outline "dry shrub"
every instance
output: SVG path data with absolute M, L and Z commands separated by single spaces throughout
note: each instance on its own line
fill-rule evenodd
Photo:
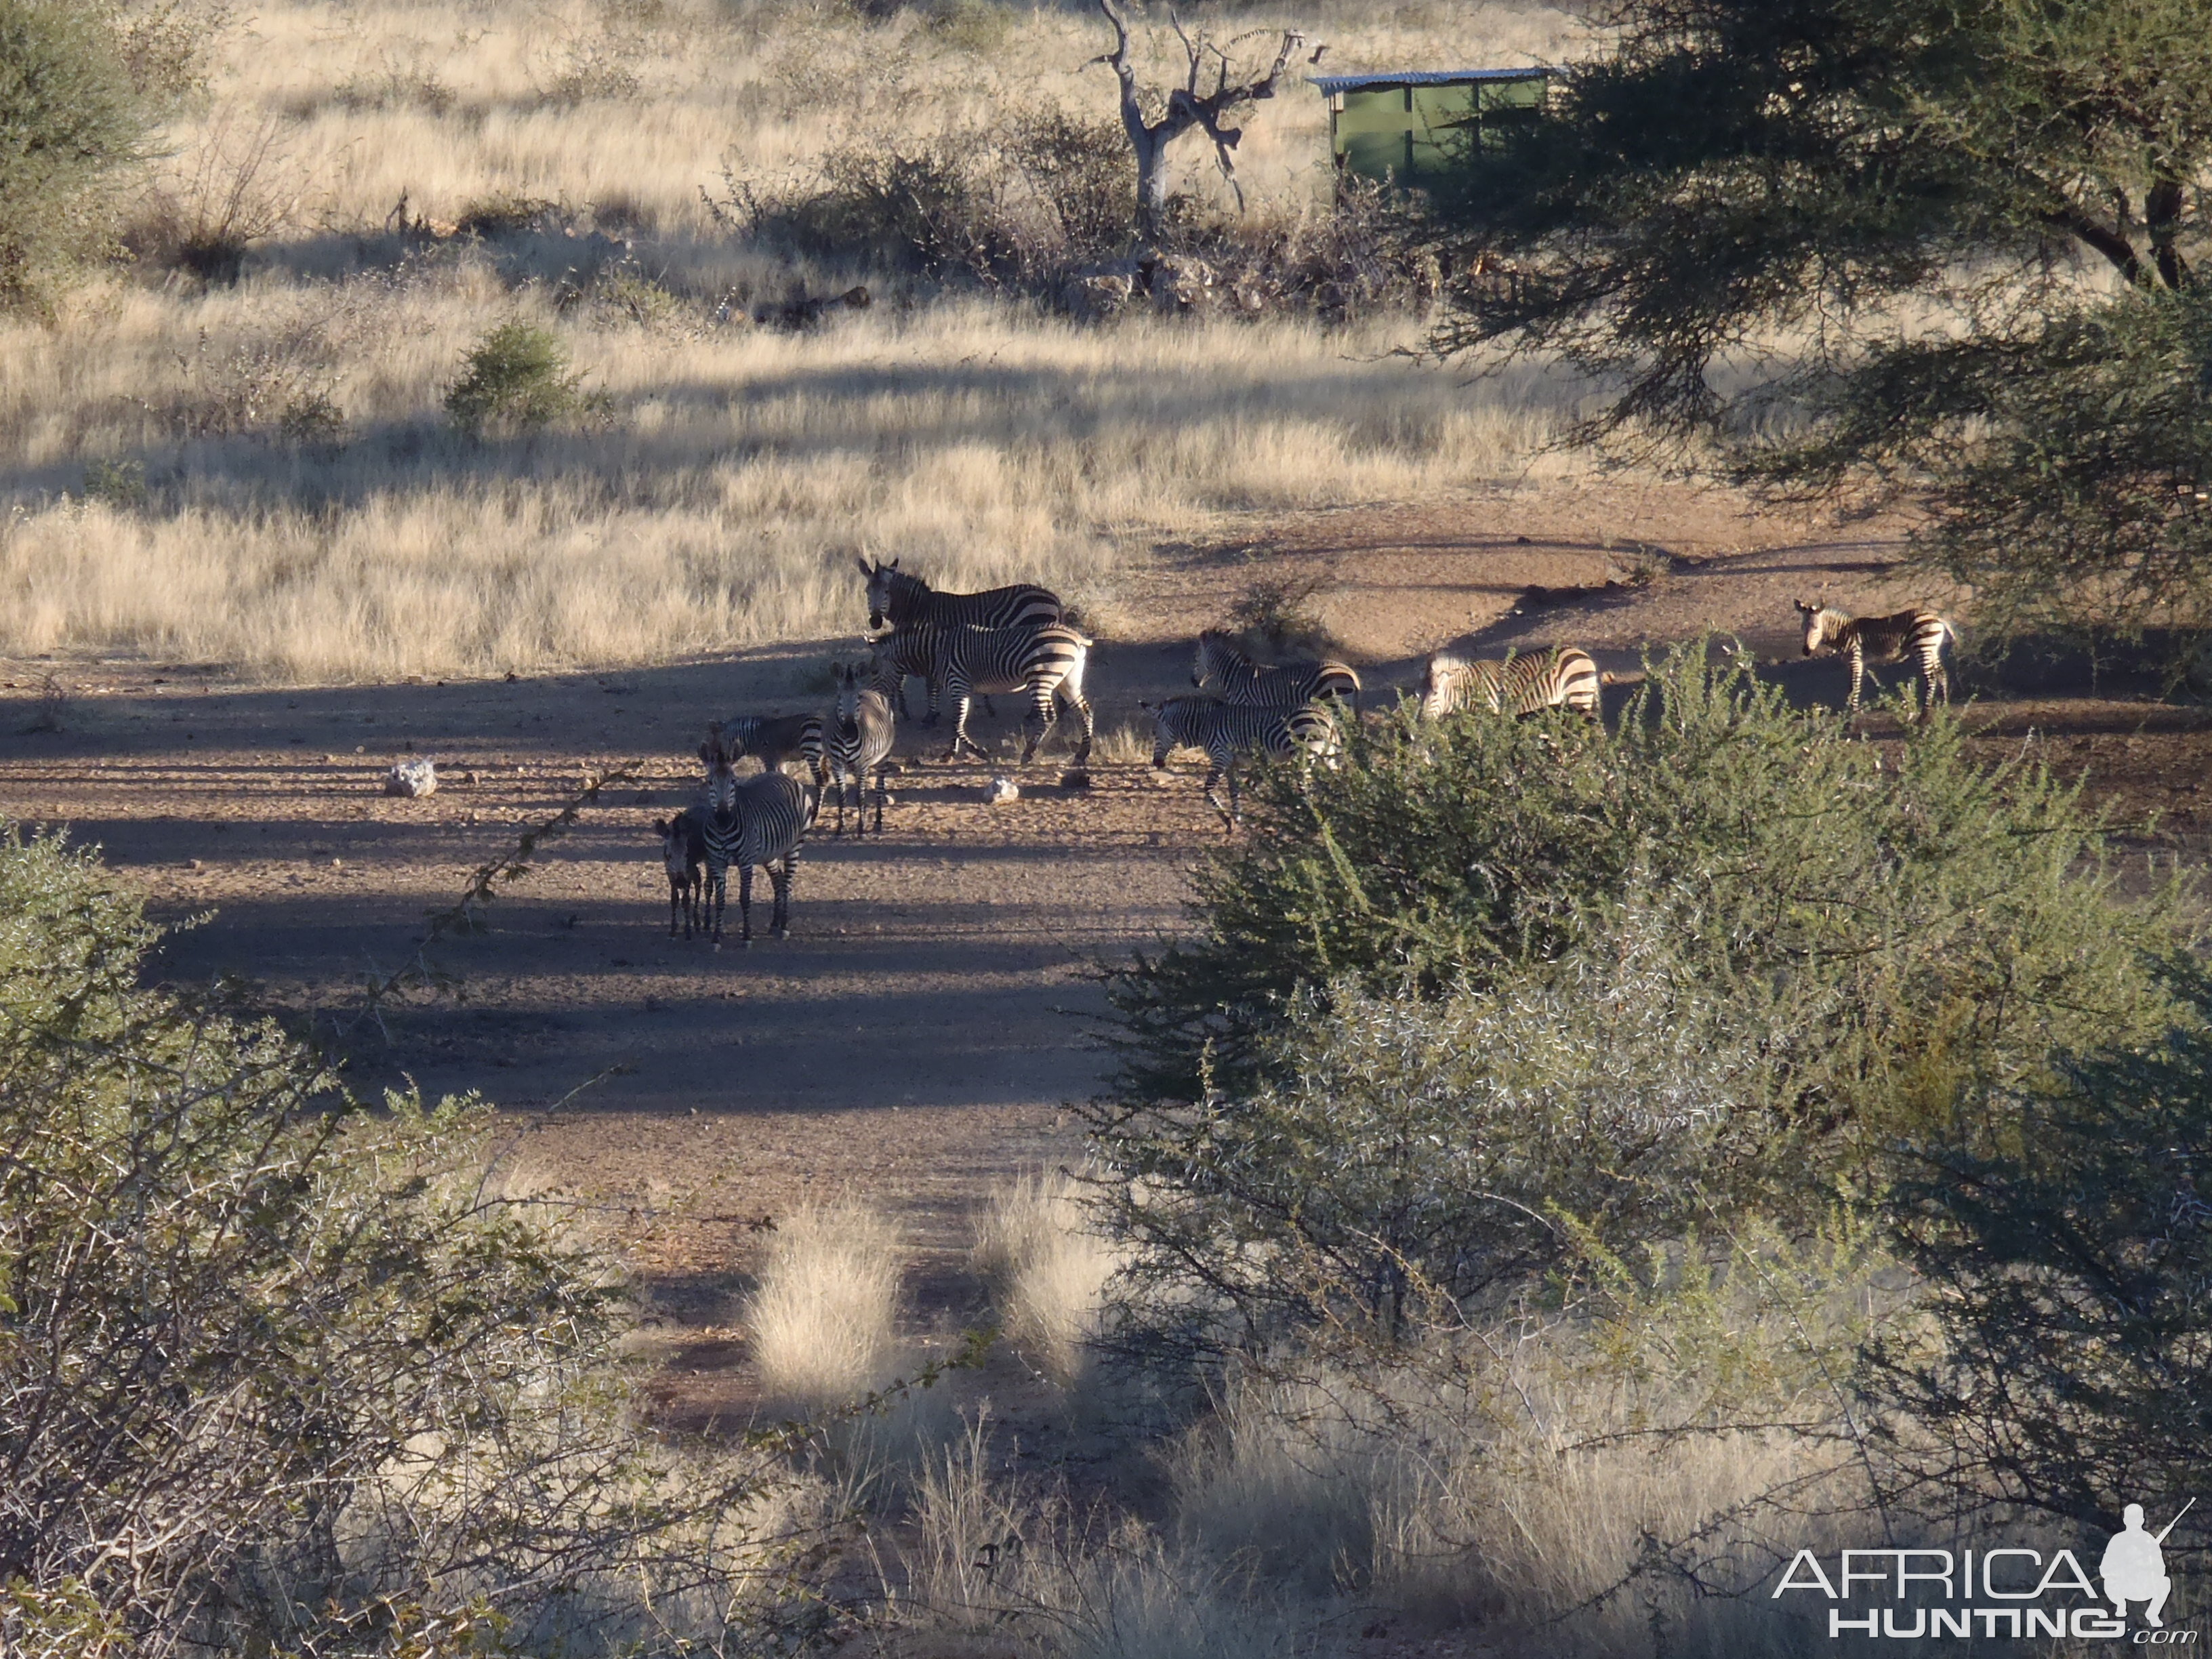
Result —
M 1335 643 L 1316 600 L 1331 585 L 1330 573 L 1325 572 L 1287 572 L 1253 578 L 1229 610 L 1226 629 L 1247 653 L 1262 661 L 1276 660 L 1289 653 L 1328 651 Z
M 897 1231 L 886 1218 L 854 1205 L 800 1208 L 781 1221 L 744 1314 L 762 1387 L 778 1399 L 811 1408 L 846 1405 L 890 1382 L 901 1359 L 896 1325 L 903 1255 Z
M 238 281 L 248 248 L 292 224 L 307 187 L 306 173 L 291 160 L 281 116 L 268 114 L 247 125 L 239 115 L 228 112 L 211 125 L 196 149 L 150 187 L 125 235 L 125 244 L 138 258 L 152 265 L 179 269 L 210 283 L 230 284 Z
M 1028 1175 L 994 1191 L 977 1221 L 972 1261 L 976 1271 L 991 1285 L 1006 1334 L 1027 1362 L 1064 1388 L 1073 1388 L 1086 1377 L 1092 1363 L 1091 1344 L 1099 1334 L 1107 1285 L 1121 1264 L 1121 1252 L 1094 1226 L 1081 1200 L 1081 1185 L 1065 1172 Z

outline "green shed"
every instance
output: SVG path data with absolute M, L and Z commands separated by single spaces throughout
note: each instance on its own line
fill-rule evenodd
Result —
M 1332 155 L 1338 169 L 1372 179 L 1413 182 L 1447 166 L 1457 146 L 1502 143 L 1507 130 L 1538 118 L 1545 104 L 1550 72 L 1541 68 L 1381 73 L 1308 77 L 1328 101 Z

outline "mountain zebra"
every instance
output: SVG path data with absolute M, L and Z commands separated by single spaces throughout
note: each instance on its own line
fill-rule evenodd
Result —
M 889 696 L 908 674 L 921 674 L 930 681 L 933 713 L 941 690 L 951 696 L 955 714 L 953 740 L 945 759 L 957 760 L 964 748 L 986 759 L 988 755 L 967 735 L 966 725 L 972 698 L 978 694 L 1027 690 L 1030 702 L 1022 763 L 1029 763 L 1058 718 L 1057 702 L 1064 702 L 1082 719 L 1082 734 L 1073 761 L 1079 768 L 1088 760 L 1096 728 L 1091 709 L 1083 693 L 1083 678 L 1091 641 L 1072 628 L 1058 625 L 1010 629 L 944 628 L 921 623 L 872 641 L 869 681 Z
M 749 754 L 758 757 L 766 771 L 778 771 L 784 763 L 796 756 L 811 775 L 820 778 L 823 748 L 823 718 L 818 712 L 781 716 L 743 715 L 722 721 L 719 727 L 732 762 Z
M 924 579 L 899 570 L 896 558 L 886 564 L 861 559 L 858 566 L 866 580 L 870 630 L 900 629 L 919 623 L 944 627 L 967 626 L 993 629 L 1060 623 L 1065 609 L 1058 597 L 1041 586 L 1021 584 L 977 592 L 962 593 L 933 590 Z
M 1041 586 L 1025 583 L 970 593 L 934 591 L 923 579 L 898 570 L 899 561 L 872 563 L 863 558 L 858 565 L 866 580 L 870 630 L 902 629 L 915 624 L 998 628 L 1051 625 L 1061 622 L 1065 607 L 1057 595 Z M 908 715 L 902 678 L 894 698 L 900 719 Z M 927 724 L 936 724 L 938 706 L 933 695 Z M 983 699 L 986 712 L 995 714 L 988 694 Z
M 1347 697 L 1356 711 L 1362 685 L 1354 669 L 1335 659 L 1299 660 L 1273 666 L 1259 665 L 1236 648 L 1225 634 L 1206 629 L 1199 635 L 1191 679 L 1192 685 L 1204 690 L 1211 681 L 1222 701 L 1233 706 L 1293 708 L 1322 697 Z
M 702 868 L 705 857 L 705 844 L 701 816 L 688 809 L 678 812 L 672 819 L 656 819 L 652 826 L 662 842 L 664 866 L 670 888 L 670 938 L 677 937 L 679 912 L 683 921 L 683 938 L 692 939 L 701 922 Z
M 712 728 L 699 753 L 708 767 L 705 814 L 702 823 L 714 945 L 720 949 L 729 867 L 738 867 L 742 946 L 751 942 L 750 908 L 754 868 L 768 866 L 775 896 L 772 931 L 777 938 L 787 937 L 790 898 L 804 835 L 815 819 L 820 791 L 775 769 L 740 781 L 734 773 L 735 754 L 718 728 Z
M 864 684 L 860 670 L 841 664 L 837 668 L 840 687 L 835 720 L 829 728 L 824 763 L 836 784 L 837 807 L 837 836 L 844 832 L 845 798 L 849 778 L 858 820 L 856 834 L 866 833 L 866 785 L 872 774 L 875 781 L 876 833 L 883 833 L 883 816 L 888 799 L 883 773 L 894 741 L 894 721 L 890 701 L 882 690 Z
M 1513 655 L 1498 661 L 1465 659 L 1449 652 L 1437 652 L 1428 660 L 1421 696 L 1421 714 L 1436 719 L 1470 704 L 1486 707 L 1492 712 L 1521 717 L 1553 708 L 1565 708 L 1595 720 L 1600 713 L 1601 678 L 1594 660 L 1580 648 L 1563 647 L 1548 653 Z
M 1898 663 L 1911 651 L 1917 661 L 1925 705 L 1948 701 L 1948 684 L 1942 654 L 1947 643 L 1956 645 L 1956 628 L 1930 608 L 1920 607 L 1886 616 L 1854 618 L 1818 603 L 1796 602 L 1804 624 L 1804 655 L 1812 657 L 1826 647 L 1846 655 L 1850 664 L 1850 688 L 1845 712 L 1853 714 L 1859 705 L 1867 663 Z
M 1212 765 L 1204 786 L 1206 797 L 1233 831 L 1238 822 L 1238 787 L 1234 762 L 1238 754 L 1255 750 L 1278 761 L 1300 754 L 1325 757 L 1334 751 L 1338 739 L 1334 720 L 1324 707 L 1310 704 L 1293 708 L 1232 705 L 1207 696 L 1182 696 L 1157 704 L 1139 703 L 1155 714 L 1156 736 L 1152 767 L 1164 769 L 1170 750 L 1180 745 L 1204 750 Z M 1216 794 L 1216 784 L 1226 775 L 1230 802 L 1225 811 Z

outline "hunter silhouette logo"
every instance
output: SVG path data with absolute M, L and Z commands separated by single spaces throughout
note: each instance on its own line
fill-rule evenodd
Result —
M 2121 1620 L 2127 1618 L 2129 1602 L 2142 1601 L 2148 1603 L 2143 1617 L 2151 1628 L 2163 1627 L 2162 1613 L 2172 1586 L 2165 1569 L 2161 1547 L 2166 1538 L 2196 1501 L 2193 1497 L 2166 1527 L 2154 1536 L 2144 1528 L 2144 1511 L 2141 1504 L 2127 1504 L 2124 1513 L 2124 1529 L 2109 1540 L 2100 1563 L 2100 1574 L 2106 1595 Z
M 1829 1638 L 1933 1639 L 2118 1641 L 2134 1646 L 2195 1646 L 2201 1638 L 2197 1629 L 2168 1627 L 2165 1619 L 2174 1587 L 2161 1547 L 2197 1500 L 2193 1498 L 2157 1533 L 2148 1531 L 2141 1504 L 2124 1506 L 2122 1529 L 2110 1536 L 2097 1563 L 2096 1580 L 2072 1549 L 1978 1546 L 1960 1550 L 1936 1547 L 1843 1549 L 1832 1571 L 1812 1549 L 1797 1551 L 1771 1593 L 1771 1599 L 1808 1594 L 1825 1601 Z M 2141 1607 L 2143 1624 L 2130 1629 L 2130 1607 Z

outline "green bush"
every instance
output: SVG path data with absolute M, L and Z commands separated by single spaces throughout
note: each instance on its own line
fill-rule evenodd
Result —
M 1716 1206 L 1731 1215 L 1767 1200 L 1792 1140 L 1783 1108 L 1820 1013 L 1756 981 L 1726 1000 L 1695 981 L 1696 963 L 1676 947 L 1694 896 L 1678 893 L 1667 903 L 1636 897 L 1619 927 L 1601 931 L 1563 960 L 1428 999 L 1407 988 L 1372 996 L 1349 981 L 1300 1003 L 1285 1029 L 1263 1046 L 1269 1080 L 1201 1108 L 1134 1110 L 1098 1125 L 1113 1167 L 1137 1188 L 1116 1205 L 1120 1232 L 1140 1246 L 1133 1284 L 1203 1287 L 1201 1300 L 1137 1292 L 1138 1304 L 1185 1307 L 1201 1321 L 1226 1307 L 1249 1328 L 1269 1334 L 1322 1322 L 1347 1307 L 1394 1328 L 1413 1305 L 1438 1296 L 1456 1303 L 1601 1248 L 1624 1250 L 1696 1230 Z
M 2104 1049 L 2064 1064 L 2051 1085 L 2014 1096 L 1991 1095 L 1948 1137 L 1924 1139 L 1894 1201 L 1907 1259 L 1929 1286 L 1925 1321 L 1894 1328 L 1876 1354 L 1875 1391 L 1917 1425 L 1895 1449 L 1911 1475 L 1971 1504 L 1996 1495 L 2098 1529 L 2112 1529 L 2130 1501 L 2168 1518 L 2201 1488 L 2205 1446 L 2212 1441 L 2212 980 L 2187 969 L 2176 973 L 2186 1014 L 2160 1045 Z M 2212 1542 L 2212 1521 L 2198 1504 L 2172 1547 Z
M 568 349 L 551 330 L 517 319 L 495 327 L 481 337 L 465 361 L 462 373 L 447 392 L 443 404 L 455 425 L 474 436 L 501 429 L 530 430 L 588 411 L 599 401 L 582 389 L 581 376 L 568 373 Z
M 1540 1266 L 1553 1246 L 1547 1206 L 1597 1222 L 1607 1249 L 1675 1235 L 1706 1201 L 1801 1218 L 1892 1179 L 1896 1143 L 1948 1126 L 1967 1100 L 2047 1080 L 2053 1051 L 2154 1041 L 2177 1009 L 2160 968 L 2188 942 L 2173 890 L 2125 902 L 2077 796 L 2028 762 L 1977 763 L 1958 725 L 1939 716 L 1897 746 L 1854 741 L 1831 712 L 1796 713 L 1741 659 L 1716 664 L 1695 648 L 1660 662 L 1613 732 L 1574 719 L 1504 720 L 1479 710 L 1427 723 L 1407 706 L 1350 738 L 1340 768 L 1267 772 L 1249 797 L 1248 834 L 1196 871 L 1195 937 L 1109 975 L 1121 1069 L 1092 1127 L 1115 1173 L 1134 1179 L 1120 1220 L 1176 1273 L 1249 1301 L 1233 1285 L 1330 1257 L 1330 1277 L 1379 1307 L 1401 1267 L 1462 1291 Z
M 95 9 L 52 0 L 0 0 L 0 306 L 35 303 L 70 265 L 104 251 L 112 240 L 117 185 L 143 157 L 149 118 L 111 29 Z
M 474 1103 L 357 1104 L 313 1055 L 270 1024 L 140 983 L 158 933 L 89 858 L 8 830 L 0 842 L 0 1461 L 9 1472 L 0 1495 L 0 1630 L 125 1632 L 136 1656 L 216 1649 L 327 1656 L 430 1650 L 426 1632 L 503 1626 L 513 1643 L 618 1640 L 653 1651 L 759 1611 L 747 1585 L 775 1563 L 746 1529 L 775 1480 L 764 1461 L 694 1461 L 647 1434 L 615 1350 L 625 1325 L 610 1267 L 486 1179 L 491 1114 Z

